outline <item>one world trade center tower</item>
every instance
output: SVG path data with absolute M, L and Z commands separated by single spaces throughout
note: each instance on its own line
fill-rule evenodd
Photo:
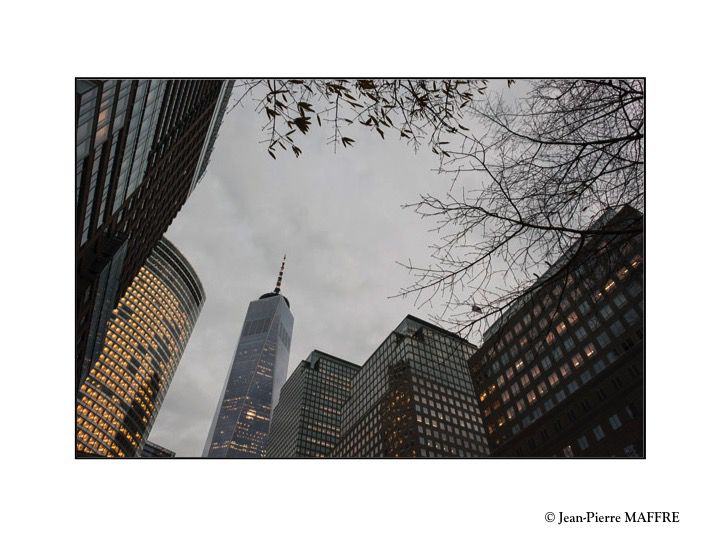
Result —
M 275 289 L 249 304 L 241 334 L 211 426 L 203 453 L 203 457 L 218 458 L 264 458 L 272 411 L 278 401 L 281 387 L 286 380 L 294 318 L 289 308 L 289 302 L 280 292 L 285 263 L 284 257 Z

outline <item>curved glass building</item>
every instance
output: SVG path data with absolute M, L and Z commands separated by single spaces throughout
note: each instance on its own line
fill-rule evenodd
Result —
M 81 385 L 76 405 L 76 454 L 118 457 L 139 456 L 158 412 L 204 302 L 205 294 L 201 283 L 191 266 L 173 244 L 163 237 L 153 250 L 112 313 L 98 357 Z

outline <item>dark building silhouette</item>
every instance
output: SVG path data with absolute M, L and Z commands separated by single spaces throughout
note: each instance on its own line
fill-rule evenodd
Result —
M 361 367 L 323 352 L 315 350 L 303 361 L 297 367 L 282 388 L 279 401 L 273 413 L 267 450 L 267 457 L 287 458 L 300 457 L 327 457 L 336 444 L 340 433 L 342 407 L 349 396 L 352 378 Z
M 140 458 L 171 458 L 175 457 L 175 452 L 163 447 L 148 440 L 146 441 L 141 453 Z
M 288 301 L 280 292 L 285 262 L 284 258 L 274 291 L 263 295 L 249 305 L 232 364 L 229 370 L 209 432 L 203 454 L 204 457 L 219 458 L 259 458 L 265 456 L 272 411 L 278 401 L 282 385 L 286 381 L 294 319 Z
M 222 80 L 76 80 L 76 389 L 98 354 L 109 314 L 174 218 L 205 171 L 232 88 L 232 81 Z
M 349 398 L 343 407 L 340 439 L 331 455 L 335 457 L 468 457 L 489 455 L 488 442 L 467 366 L 467 360 L 475 350 L 474 346 L 450 332 L 412 316 L 408 315 L 370 357 L 353 378 Z
M 76 404 L 76 450 L 78 456 L 92 454 L 109 457 L 134 457 L 139 456 L 164 398 L 204 302 L 205 296 L 201 283 L 189 263 L 170 242 L 162 238 L 112 311 L 99 354 L 79 388 Z
M 644 288 L 642 214 L 627 206 L 619 211 L 606 213 L 591 229 L 606 232 L 588 236 L 582 244 L 578 243 L 542 276 L 531 293 L 511 307 L 506 316 L 495 322 L 484 336 L 483 345 L 468 362 L 479 398 L 493 456 L 644 456 L 643 391 Z

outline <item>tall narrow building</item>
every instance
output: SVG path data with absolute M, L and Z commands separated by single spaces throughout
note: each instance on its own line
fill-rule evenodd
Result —
M 343 405 L 349 396 L 353 377 L 360 370 L 359 366 L 315 349 L 295 370 L 283 387 L 278 404 L 274 412 L 270 430 L 266 457 L 288 458 L 301 457 L 327 457 L 337 444 L 340 431 Z
M 280 390 L 286 379 L 289 360 L 289 352 L 294 321 L 289 302 L 280 292 L 285 263 L 284 257 L 274 292 L 264 294 L 249 305 L 234 357 L 210 429 L 203 456 L 214 458 L 259 458 L 265 456 L 272 411 L 279 399 Z

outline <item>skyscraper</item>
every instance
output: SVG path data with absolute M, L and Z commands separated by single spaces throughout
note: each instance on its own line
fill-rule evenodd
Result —
M 577 456 L 644 456 L 643 421 L 643 313 L 643 251 L 642 214 L 627 205 L 618 211 L 608 211 L 590 229 L 613 231 L 592 236 L 584 243 L 579 242 L 541 277 L 533 293 L 518 301 L 485 333 L 482 346 L 469 361 L 470 370 L 480 401 L 494 456 Z
M 98 358 L 91 366 L 87 376 L 80 385 L 76 403 L 76 450 L 79 455 L 91 454 L 110 457 L 137 457 L 144 445 L 190 336 L 205 299 L 203 288 L 192 267 L 172 243 L 162 237 L 112 312 Z
M 232 90 L 233 82 L 226 80 L 101 80 L 76 80 L 76 352 L 75 367 L 76 389 L 87 374 L 90 366 L 97 358 L 109 315 L 204 173 Z
M 487 439 L 467 365 L 467 359 L 476 350 L 472 344 L 452 333 L 415 317 L 408 315 L 372 355 L 353 378 L 349 398 L 343 408 L 340 440 L 331 455 L 335 457 L 483 457 L 489 454 Z
M 352 378 L 360 370 L 359 366 L 315 349 L 294 371 L 282 388 L 279 401 L 273 413 L 267 450 L 267 457 L 289 458 L 294 457 L 327 457 L 336 445 L 340 432 L 343 405 L 349 396 Z
M 249 305 L 234 357 L 210 429 L 203 456 L 214 458 L 255 458 L 264 457 L 272 412 L 278 401 L 281 388 L 286 379 L 289 360 L 289 352 L 294 321 L 289 302 L 280 292 L 285 263 L 284 257 L 274 292 L 264 294 Z

